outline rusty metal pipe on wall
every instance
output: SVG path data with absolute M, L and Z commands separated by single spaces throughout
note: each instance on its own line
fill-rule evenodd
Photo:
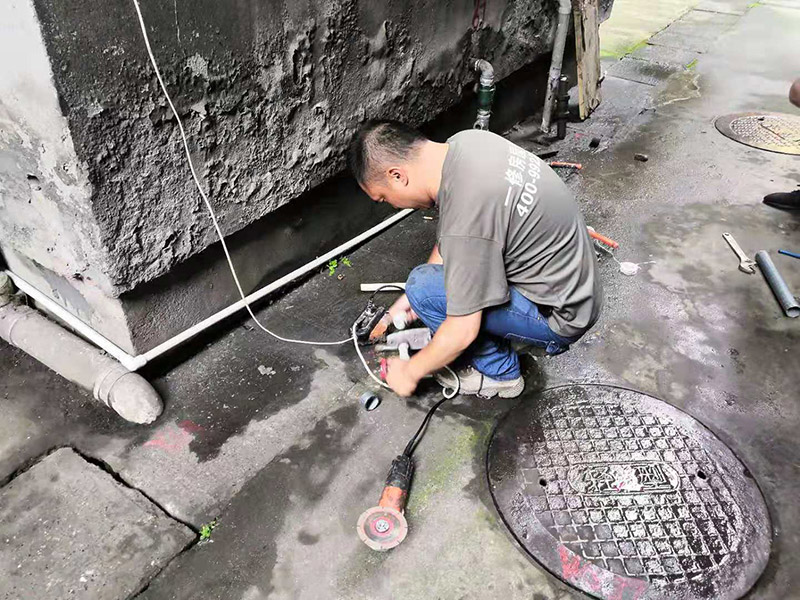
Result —
M 559 0 L 558 21 L 553 48 L 550 70 L 549 71 L 543 115 L 541 128 L 543 133 L 549 133 L 557 88 L 561 73 L 567 36 L 569 29 L 569 19 L 572 12 L 572 8 L 570 0 Z

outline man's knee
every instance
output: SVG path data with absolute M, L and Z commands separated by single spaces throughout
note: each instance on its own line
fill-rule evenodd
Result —
M 440 294 L 444 288 L 444 274 L 442 265 L 434 264 L 423 264 L 414 268 L 411 272 L 406 283 L 406 294 L 413 308 L 418 305 L 424 299 L 431 296 Z

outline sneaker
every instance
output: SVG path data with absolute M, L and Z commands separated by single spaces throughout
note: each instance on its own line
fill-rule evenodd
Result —
M 794 190 L 796 191 L 781 193 L 773 193 L 764 197 L 763 201 L 766 205 L 785 210 L 800 210 L 800 190 Z
M 457 383 L 451 370 L 445 369 L 435 372 L 434 377 L 443 388 L 454 389 L 458 386 L 459 394 L 472 395 L 477 395 L 484 398 L 491 398 L 498 394 L 501 398 L 513 398 L 519 396 L 524 388 L 524 380 L 521 376 L 515 379 L 507 381 L 499 381 L 484 375 L 472 367 L 470 366 L 455 371 L 459 379 Z

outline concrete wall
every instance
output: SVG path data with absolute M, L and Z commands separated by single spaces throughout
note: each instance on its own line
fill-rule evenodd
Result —
M 489 58 L 501 78 L 546 53 L 552 42 L 556 2 L 537 0 L 490 0 L 478 28 L 473 28 L 476 0 L 415 0 L 411 2 L 336 0 L 145 0 L 142 7 L 157 59 L 191 139 L 193 156 L 226 233 L 233 233 L 257 221 L 284 218 L 276 210 L 342 171 L 344 150 L 357 123 L 369 116 L 390 116 L 420 125 L 466 97 L 476 77 L 468 69 L 468 56 Z M 214 232 L 189 175 L 175 124 L 147 59 L 132 0 L 34 0 L 39 27 L 28 2 L 8 0 L 11 4 L 10 30 L 24 22 L 29 34 L 19 42 L 35 47 L 36 69 L 17 69 L 35 74 L 47 101 L 47 113 L 26 132 L 32 147 L 64 146 L 70 194 L 50 184 L 66 177 L 65 173 L 43 172 L 43 199 L 27 216 L 22 206 L 32 195 L 21 159 L 23 144 L 4 141 L 0 153 L 11 185 L 0 189 L 3 202 L 16 204 L 4 217 L 2 247 L 8 261 L 35 278 L 37 269 L 46 271 L 47 291 L 60 299 L 74 295 L 69 307 L 125 348 L 143 350 L 232 298 L 229 290 L 203 307 L 163 314 L 148 325 L 151 334 L 139 335 L 128 321 L 132 311 L 126 297 L 144 301 L 156 281 L 215 242 Z M 275 244 L 270 262 L 285 266 L 355 234 L 386 213 L 364 206 L 356 218 L 341 219 L 341 210 L 326 213 L 339 224 L 331 229 L 330 221 L 304 212 L 304 230 L 283 222 L 271 222 L 266 231 L 302 232 L 303 243 Z M 0 88 L 0 115 L 16 124 L 29 122 L 29 116 L 9 112 L 19 88 L 28 84 L 9 81 Z M 254 284 L 273 269 L 269 265 L 245 264 L 247 285 Z M 43 241 L 56 231 L 59 245 L 43 255 Z M 203 261 L 194 261 L 192 271 L 203 271 Z
M 6 0 L 0 9 L 0 112 L 0 246 L 10 267 L 74 312 L 92 320 L 97 327 L 117 336 L 121 344 L 130 344 L 124 313 L 120 304 L 107 301 L 114 288 L 109 275 L 109 265 L 101 240 L 100 228 L 94 217 L 91 203 L 93 191 L 86 165 L 76 154 L 70 129 L 54 85 L 53 75 L 34 8 L 30 0 Z

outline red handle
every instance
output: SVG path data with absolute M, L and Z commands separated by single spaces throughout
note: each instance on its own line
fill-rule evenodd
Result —
M 387 377 L 388 371 L 388 363 L 386 359 L 381 357 L 380 362 L 380 375 L 381 379 L 385 381 Z
M 588 231 L 590 236 L 591 237 L 616 250 L 619 246 L 618 242 L 615 241 L 601 234 L 600 234 L 593 230 L 589 229 Z

